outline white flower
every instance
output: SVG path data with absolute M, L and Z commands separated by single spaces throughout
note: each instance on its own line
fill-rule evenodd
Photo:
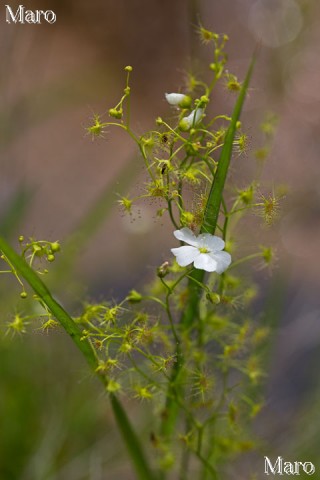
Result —
M 224 272 L 229 266 L 231 262 L 231 255 L 223 250 L 225 246 L 225 242 L 219 237 L 206 233 L 195 236 L 191 230 L 187 227 L 174 231 L 174 236 L 179 240 L 188 244 L 189 245 L 171 249 L 171 252 L 176 256 L 176 260 L 179 265 L 183 267 L 193 263 L 195 268 L 211 272 L 215 271 L 220 274 Z
M 165 96 L 167 101 L 170 105 L 179 107 L 184 108 L 189 108 L 192 100 L 190 96 L 184 94 L 176 93 L 165 93 Z
M 189 115 L 183 118 L 182 119 L 179 124 L 180 128 L 185 131 L 189 130 L 191 127 L 196 125 L 201 119 L 203 115 L 204 111 L 204 109 L 200 108 L 193 110 Z

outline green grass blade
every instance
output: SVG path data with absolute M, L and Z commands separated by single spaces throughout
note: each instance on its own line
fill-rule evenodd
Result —
M 210 191 L 205 210 L 204 218 L 200 230 L 201 233 L 206 232 L 213 234 L 215 233 L 219 215 L 223 192 L 232 154 L 234 141 L 236 132 L 236 125 L 239 120 L 253 70 L 255 62 L 255 55 L 250 64 L 245 80 L 242 85 L 232 116 L 230 124 L 226 134 L 225 141 L 221 153 L 217 169 Z M 199 282 L 203 282 L 205 271 L 195 269 L 190 276 L 189 285 L 189 299 L 182 318 L 182 323 L 186 329 L 191 326 L 196 315 L 200 298 L 200 287 L 193 279 Z
M 136 435 L 133 430 L 130 424 L 126 413 L 118 399 L 113 394 L 111 397 L 111 403 L 113 408 L 113 412 L 117 421 L 118 429 L 119 427 L 123 439 L 130 454 L 135 463 L 136 471 L 140 480 L 155 480 L 156 478 L 155 474 L 151 471 L 147 463 L 144 458 L 144 454 L 141 447 L 141 443 L 137 439 Z
M 9 244 L 0 236 L 0 250 L 7 258 L 12 266 L 16 271 L 18 275 L 26 281 L 36 294 L 46 305 L 51 313 L 60 323 L 72 339 L 84 356 L 92 371 L 95 373 L 98 363 L 95 353 L 89 341 L 85 339 L 81 340 L 82 332 L 78 326 L 60 304 L 55 300 L 45 284 L 23 258 L 17 254 Z M 144 455 L 142 447 L 138 437 L 134 431 L 126 414 L 119 400 L 113 395 L 111 395 L 111 405 L 120 431 L 136 470 L 139 480 L 152 480 L 156 478 L 151 471 Z M 106 388 L 108 380 L 103 376 L 98 376 Z
M 217 225 L 224 187 L 232 155 L 234 141 L 236 130 L 236 125 L 239 120 L 255 63 L 255 55 L 254 55 L 241 88 L 232 116 L 220 157 L 217 169 L 210 191 L 205 210 L 204 219 L 199 232 L 208 232 L 214 235 Z M 191 328 L 197 316 L 199 304 L 201 296 L 201 289 L 197 282 L 203 282 L 205 274 L 204 270 L 194 269 L 190 275 L 188 286 L 188 301 L 184 309 L 181 319 L 181 325 L 184 330 Z M 183 359 L 175 363 L 170 380 L 171 385 L 169 389 L 166 401 L 166 418 L 162 425 L 162 432 L 167 436 L 171 435 L 177 420 L 178 410 L 177 404 L 171 394 L 172 384 L 179 384 L 182 373 Z
M 17 254 L 9 244 L 0 236 L 0 249 L 7 258 L 19 276 L 23 278 L 27 282 L 37 295 L 46 305 L 52 314 L 61 324 L 66 331 L 71 337 L 77 346 L 84 355 L 92 369 L 95 369 L 97 365 L 96 357 L 89 341 L 85 340 L 81 340 L 82 335 L 81 331 L 77 325 L 69 315 L 57 301 L 52 296 L 50 292 L 44 283 L 35 272 L 22 257 Z
M 208 232 L 214 234 L 216 229 L 222 198 L 225 183 L 232 155 L 233 147 L 236 131 L 236 125 L 239 120 L 253 70 L 255 62 L 255 55 L 251 62 L 236 103 L 234 109 L 229 127 L 227 131 L 223 147 L 221 153 L 216 173 L 211 188 L 206 206 L 203 223 L 200 229 L 201 233 Z

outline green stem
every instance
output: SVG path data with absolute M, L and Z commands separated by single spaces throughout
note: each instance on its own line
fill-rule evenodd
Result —
M 60 304 L 54 299 L 46 286 L 36 273 L 27 263 L 24 258 L 20 257 L 4 239 L 0 237 L 0 250 L 16 271 L 30 286 L 52 314 L 61 324 L 84 356 L 92 371 L 97 374 L 98 361 L 91 343 L 87 339 L 82 339 L 82 332 L 78 326 Z M 137 474 L 140 480 L 155 480 L 156 478 L 149 466 L 144 454 L 139 438 L 134 431 L 127 415 L 120 402 L 114 394 L 110 394 L 110 398 L 112 407 L 118 427 L 122 435 L 123 440 L 126 445 Z M 106 377 L 99 375 L 98 376 L 106 388 L 109 382 Z
M 245 262 L 252 260 L 256 258 L 260 258 L 262 257 L 262 253 L 261 252 L 257 252 L 257 253 L 252 254 L 242 258 L 235 262 L 230 266 L 230 269 L 235 267 Z
M 218 220 L 224 187 L 231 159 L 235 134 L 250 80 L 255 62 L 255 56 L 254 56 L 249 67 L 247 74 L 240 91 L 227 132 L 217 168 L 211 188 L 205 210 L 203 222 L 200 231 L 201 233 L 208 232 L 214 234 L 217 227 Z M 182 328 L 185 332 L 191 329 L 198 317 L 198 311 L 201 292 L 201 288 L 199 284 L 203 284 L 205 274 L 204 270 L 194 269 L 189 276 L 188 289 L 189 294 L 187 304 L 181 318 L 181 324 Z M 181 361 L 175 364 L 172 372 L 166 400 L 165 416 L 162 425 L 162 433 L 169 437 L 171 436 L 177 421 L 179 409 L 177 404 L 174 400 L 173 391 L 181 389 L 181 381 L 183 370 L 183 362 Z M 200 459 L 206 464 L 203 458 Z M 211 473 L 215 473 L 214 468 Z
M 204 218 L 200 230 L 201 233 L 207 232 L 214 234 L 216 229 L 218 220 L 224 187 L 231 159 L 234 139 L 236 133 L 237 123 L 240 117 L 241 112 L 252 73 L 255 61 L 255 56 L 254 56 L 249 67 L 246 77 L 241 89 L 234 109 L 229 127 L 227 131 L 225 141 L 221 153 L 218 165 L 209 195 L 205 210 Z M 199 286 L 193 281 L 193 277 L 198 282 L 203 283 L 205 272 L 202 270 L 196 270 L 190 275 L 189 284 L 189 300 L 181 320 L 182 325 L 187 329 L 194 323 L 194 319 L 197 317 L 197 313 L 200 296 L 200 291 Z
M 167 199 L 168 211 L 170 218 L 172 222 L 175 227 L 175 228 L 179 229 L 180 227 L 175 220 L 173 213 L 172 206 L 172 201 L 171 199 Z
M 156 477 L 150 468 L 147 462 L 139 439 L 133 429 L 131 425 L 127 415 L 120 402 L 115 395 L 111 395 L 110 398 L 113 411 L 119 429 L 122 435 L 122 438 L 125 444 L 133 462 L 139 479 L 144 480 L 151 480 L 156 479 Z

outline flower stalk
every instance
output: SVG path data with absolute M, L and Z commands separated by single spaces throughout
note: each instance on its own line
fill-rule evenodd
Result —
M 185 93 L 170 93 L 165 95 L 172 114 L 169 123 L 158 117 L 152 130 L 138 135 L 131 126 L 129 77 L 132 67 L 126 67 L 127 81 L 119 101 L 108 113 L 114 120 L 103 123 L 99 115 L 94 117 L 94 124 L 86 130 L 94 137 L 102 136 L 105 128 L 116 126 L 125 131 L 139 148 L 145 167 L 145 178 L 141 189 L 134 195 L 121 196 L 118 205 L 132 220 L 143 211 L 143 203 L 150 201 L 157 204 L 156 217 L 167 216 L 171 221 L 176 239 L 184 243 L 170 250 L 175 258 L 165 257 L 155 272 L 154 280 L 143 287 L 132 288 L 122 301 L 117 299 L 86 302 L 77 318 L 72 318 L 54 298 L 37 274 L 45 275 L 54 260 L 61 244 L 20 236 L 21 257 L 0 237 L 0 250 L 8 268 L 2 271 L 12 273 L 22 288 L 21 299 L 29 297 L 23 282 L 27 282 L 36 294 L 32 297 L 45 309 L 42 318 L 31 315 L 16 315 L 7 325 L 12 334 L 24 332 L 32 317 L 37 319 L 46 331 L 55 327 L 59 321 L 84 356 L 90 368 L 99 378 L 108 394 L 117 424 L 139 480 L 163 480 L 168 476 L 187 480 L 191 467 L 199 472 L 199 478 L 219 478 L 219 468 L 234 451 L 241 448 L 249 418 L 260 409 L 261 404 L 251 399 L 252 388 L 263 374 L 257 347 L 269 332 L 266 328 L 259 329 L 256 321 L 250 321 L 250 313 L 237 306 L 249 306 L 258 290 L 233 267 L 258 257 L 268 267 L 274 257 L 273 249 L 260 246 L 260 252 L 240 259 L 231 233 L 248 210 L 258 208 L 269 225 L 277 212 L 277 197 L 265 195 L 257 204 L 257 185 L 254 181 L 240 190 L 235 184 L 236 197 L 231 201 L 224 192 L 232 155 L 240 154 L 247 141 L 239 120 L 255 62 L 254 55 L 243 83 L 224 70 L 227 59 L 224 47 L 228 37 L 213 33 L 200 26 L 200 33 L 204 42 L 213 45 L 213 63 L 209 64 L 210 76 L 207 84 L 192 76 L 184 89 Z M 151 403 L 156 414 L 148 435 L 157 467 L 154 471 L 150 466 L 138 437 L 119 399 L 120 392 L 131 399 Z M 213 117 L 209 106 L 211 91 L 219 79 L 227 79 L 227 88 L 238 96 L 231 116 L 220 114 Z M 82 234 L 94 232 L 105 211 L 98 208 L 83 224 L 76 244 L 83 245 Z M 231 255 L 235 260 L 230 274 Z M 227 447 L 219 451 L 219 441 Z M 237 377 L 236 388 L 231 382 Z
M 240 116 L 255 63 L 255 55 L 251 62 L 240 92 L 234 109 L 221 153 L 216 173 L 214 177 L 205 210 L 204 218 L 200 230 L 201 233 L 209 233 L 214 234 L 216 229 L 222 201 L 224 187 L 229 167 L 232 154 L 232 149 L 236 131 L 236 126 Z M 201 294 L 201 289 L 199 285 L 204 282 L 205 270 L 195 269 L 189 274 L 188 289 L 188 300 L 182 314 L 180 322 L 183 330 L 189 332 L 198 317 L 198 311 Z M 183 364 L 183 357 L 179 355 L 179 361 L 174 366 L 166 400 L 164 420 L 162 426 L 162 434 L 167 437 L 171 436 L 178 418 L 179 408 L 174 397 L 179 390 L 181 392 L 180 380 Z

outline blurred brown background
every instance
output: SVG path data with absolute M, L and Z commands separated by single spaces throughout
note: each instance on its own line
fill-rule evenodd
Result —
M 178 90 L 183 84 L 185 71 L 205 72 L 209 49 L 200 45 L 196 30 L 199 17 L 205 27 L 228 35 L 229 70 L 242 79 L 257 43 L 262 48 L 243 118 L 254 146 L 257 125 L 269 110 L 279 115 L 280 121 L 272 152 L 265 168 L 264 178 L 271 191 L 277 183 L 289 185 L 289 192 L 283 203 L 281 218 L 275 226 L 250 239 L 252 248 L 266 237 L 277 246 L 279 261 L 275 274 L 285 294 L 281 328 L 274 351 L 271 379 L 268 384 L 268 404 L 277 424 L 286 411 L 286 422 L 302 415 L 301 397 L 317 388 L 314 367 L 318 358 L 320 329 L 318 292 L 319 288 L 320 139 L 320 51 L 320 3 L 314 0 L 116 0 L 27 1 L 26 8 L 51 9 L 58 15 L 55 25 L 7 25 L 4 20 L 4 1 L 0 7 L 0 48 L 1 60 L 0 83 L 0 145 L 1 151 L 0 214 L 4 219 L 18 192 L 25 192 L 25 208 L 20 220 L 9 230 L 14 239 L 20 234 L 64 242 L 77 230 L 82 220 L 102 195 L 114 207 L 89 240 L 83 242 L 75 267 L 78 278 L 86 285 L 84 295 L 95 297 L 121 294 L 152 273 L 152 269 L 166 259 L 172 242 L 172 233 L 166 221 L 155 221 L 154 205 L 143 205 L 144 221 L 125 222 L 116 205 L 118 191 L 123 194 L 139 189 L 143 166 L 135 146 L 123 132 L 109 129 L 104 139 L 92 142 L 85 130 L 95 113 L 103 114 L 119 101 L 125 81 L 123 67 L 128 64 L 134 67 L 132 78 L 132 123 L 138 134 L 152 128 L 156 117 L 170 114 L 163 93 Z M 235 98 L 222 92 L 213 99 L 219 112 L 231 111 Z M 240 159 L 246 176 L 250 176 L 252 158 L 248 155 Z M 262 288 L 269 288 L 270 280 L 267 274 L 256 274 Z M 65 301 L 72 290 L 69 278 L 61 293 Z M 276 430 L 269 426 L 262 433 L 272 439 Z M 20 3 L 13 1 L 9 4 L 14 10 Z
M 245 110 L 249 111 L 247 126 L 249 134 L 254 140 L 256 123 L 269 110 L 276 112 L 281 120 L 275 145 L 266 169 L 269 182 L 287 183 L 294 193 L 293 208 L 280 226 L 283 245 L 300 273 L 314 281 L 317 276 L 317 267 L 312 260 L 317 252 L 317 217 L 319 198 L 317 187 L 319 174 L 318 145 L 319 103 L 318 6 L 317 2 L 285 0 L 263 1 L 228 0 L 224 2 L 208 1 L 128 1 L 58 2 L 28 2 L 27 8 L 53 8 L 58 15 L 55 25 L 7 25 L 4 21 L 4 4 L 1 13 L 1 126 L 1 205 L 5 208 L 17 186 L 22 184 L 34 192 L 21 230 L 27 235 L 62 239 L 72 231 L 107 185 L 113 185 L 126 163 L 135 161 L 137 174 L 142 167 L 138 158 L 133 158 L 136 148 L 122 132 L 110 129 L 105 139 L 92 143 L 85 131 L 95 113 L 103 114 L 119 100 L 124 83 L 123 66 L 133 64 L 133 124 L 138 134 L 153 127 L 155 117 L 169 114 L 163 95 L 165 91 L 175 91 L 183 85 L 184 73 L 191 68 L 197 73 L 206 73 L 207 48 L 200 46 L 196 32 L 198 18 L 209 28 L 229 34 L 229 69 L 242 78 L 256 43 L 261 42 L 261 52 L 250 96 Z M 106 221 L 82 255 L 81 270 L 84 276 L 104 276 L 108 266 L 118 258 L 117 247 L 127 259 L 119 265 L 120 278 L 125 268 L 129 274 L 139 268 L 139 235 L 127 232 L 116 214 L 110 223 Z M 144 242 L 143 251 L 150 255 L 150 264 L 161 262 L 164 249 L 162 243 L 168 235 L 152 223 L 142 228 Z M 218 111 L 231 110 L 234 98 L 226 93 L 214 99 Z M 125 193 L 130 189 L 113 186 L 115 192 Z M 12 9 L 18 6 L 18 2 L 11 2 Z

